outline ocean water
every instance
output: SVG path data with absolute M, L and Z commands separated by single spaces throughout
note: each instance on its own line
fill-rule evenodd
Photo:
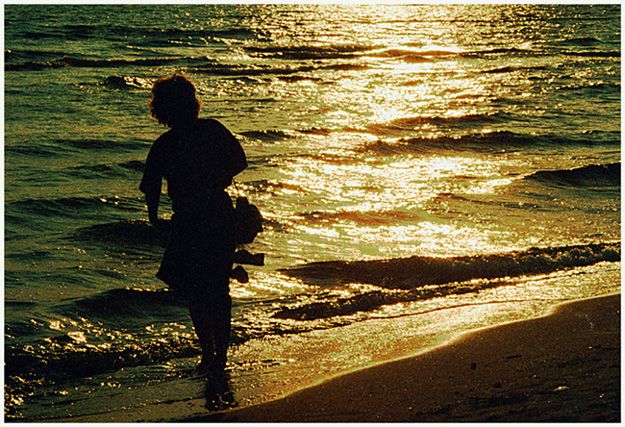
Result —
M 423 351 L 464 331 L 543 314 L 556 303 L 620 291 L 620 193 L 621 8 L 617 5 L 430 5 L 415 6 L 243 5 L 5 5 L 5 321 L 5 416 L 7 420 L 122 421 L 166 419 L 268 400 L 343 372 Z M 250 164 L 230 194 L 246 194 L 265 214 L 265 230 L 247 250 L 266 253 L 265 267 L 248 267 L 250 283 L 232 282 L 233 330 L 228 370 L 230 394 L 218 396 L 193 372 L 200 356 L 184 301 L 178 300 L 154 277 L 165 243 L 152 234 L 138 185 L 149 145 L 165 130 L 150 117 L 146 105 L 154 79 L 181 69 L 195 81 L 203 101 L 202 115 L 219 119 L 240 138 Z M 168 199 L 163 196 L 161 213 L 171 215 Z

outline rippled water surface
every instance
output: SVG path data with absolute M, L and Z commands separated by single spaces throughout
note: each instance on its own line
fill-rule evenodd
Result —
M 149 144 L 164 130 L 148 114 L 146 104 L 154 79 L 181 69 L 194 80 L 204 103 L 202 114 L 219 119 L 240 138 L 251 166 L 238 177 L 238 190 L 258 205 L 265 217 L 265 231 L 247 249 L 266 253 L 265 267 L 249 267 L 250 283 L 233 283 L 233 343 L 228 366 L 233 405 L 245 405 L 273 398 L 332 375 L 427 349 L 462 331 L 541 314 L 556 303 L 620 290 L 620 6 L 508 5 L 383 6 L 6 5 L 5 14 L 5 415 L 11 420 L 152 420 L 182 416 L 225 406 L 206 397 L 205 383 L 192 373 L 200 355 L 184 303 L 175 297 L 154 277 L 165 243 L 152 233 L 138 186 Z M 165 217 L 172 212 L 163 197 Z

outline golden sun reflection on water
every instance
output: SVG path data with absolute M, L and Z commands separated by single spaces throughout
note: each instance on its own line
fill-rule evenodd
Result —
M 471 213 L 465 212 L 455 220 L 440 219 L 431 213 L 432 206 L 442 194 L 489 194 L 511 183 L 510 179 L 501 176 L 507 164 L 505 160 L 467 155 L 448 155 L 430 154 L 419 156 L 398 154 L 381 161 L 367 162 L 367 150 L 351 151 L 344 146 L 345 159 L 341 161 L 324 162 L 323 153 L 314 158 L 297 157 L 285 165 L 285 182 L 300 189 L 302 196 L 298 204 L 292 205 L 289 213 L 285 212 L 295 237 L 287 244 L 292 252 L 304 251 L 303 244 L 330 259 L 390 257 L 418 255 L 447 256 L 501 251 L 508 236 L 503 231 L 490 229 L 471 218 Z M 314 255 L 301 253 L 305 259 L 318 259 Z M 361 147 L 362 139 L 352 149 Z

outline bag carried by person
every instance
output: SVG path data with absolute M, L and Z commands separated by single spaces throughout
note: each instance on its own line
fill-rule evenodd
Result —
M 234 225 L 235 243 L 238 245 L 251 243 L 259 233 L 263 231 L 263 219 L 259 210 L 255 205 L 251 204 L 247 198 L 243 196 L 238 196 L 236 200 L 234 212 Z M 238 264 L 264 265 L 264 254 L 252 254 L 244 249 L 234 252 L 233 261 Z M 249 280 L 249 276 L 245 269 L 239 265 L 232 270 L 230 276 L 241 283 L 247 283 Z M 236 189 L 236 181 L 233 181 Z
M 250 203 L 247 197 L 240 196 L 236 198 L 235 211 L 235 240 L 237 244 L 242 244 L 251 243 L 259 233 L 263 231 L 263 218 L 259 210 L 255 205 Z

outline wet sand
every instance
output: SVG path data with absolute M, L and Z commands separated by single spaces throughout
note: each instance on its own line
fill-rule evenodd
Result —
M 269 403 L 183 420 L 187 421 L 254 422 L 356 422 L 379 421 L 393 422 L 412 421 L 527 421 L 536 422 L 559 421 L 620 422 L 620 294 L 572 302 L 559 307 L 546 317 L 502 325 L 469 333 L 450 343 L 427 353 L 344 375 Z

